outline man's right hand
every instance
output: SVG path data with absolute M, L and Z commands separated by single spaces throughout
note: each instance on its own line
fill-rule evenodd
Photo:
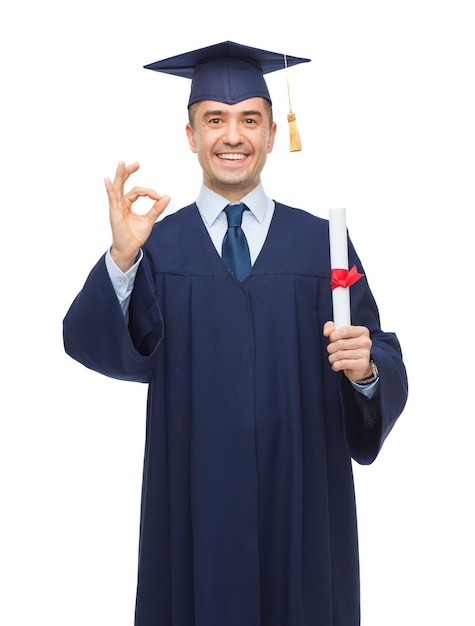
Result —
M 119 162 L 113 183 L 109 178 L 104 179 L 109 200 L 110 218 L 113 240 L 110 252 L 113 260 L 122 271 L 126 272 L 134 263 L 140 249 L 147 240 L 156 221 L 170 202 L 170 196 L 161 196 L 152 189 L 135 187 L 124 195 L 124 185 L 130 175 L 139 170 L 139 162 L 126 166 L 124 162 Z M 147 213 L 139 214 L 132 211 L 132 205 L 140 197 L 147 197 L 155 202 Z

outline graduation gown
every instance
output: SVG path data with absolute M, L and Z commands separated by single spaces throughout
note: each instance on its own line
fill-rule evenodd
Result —
M 144 248 L 144 258 L 138 270 L 127 325 L 102 258 L 94 268 L 63 321 L 65 349 L 73 358 L 108 377 L 149 383 L 135 626 L 357 626 L 360 620 L 357 530 L 351 458 L 365 464 L 372 463 L 405 404 L 408 385 L 397 336 L 381 331 L 376 304 L 364 277 L 352 287 L 352 323 L 369 327 L 373 343 L 372 354 L 381 374 L 378 399 L 369 401 L 356 392 L 342 374 L 331 371 L 321 327 L 332 318 L 328 222 L 306 212 L 277 203 L 268 236 L 249 276 L 240 284 L 225 267 L 210 238 L 194 203 L 157 223 Z M 350 263 L 364 271 L 350 241 Z

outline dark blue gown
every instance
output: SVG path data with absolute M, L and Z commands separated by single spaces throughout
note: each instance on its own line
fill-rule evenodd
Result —
M 357 531 L 351 458 L 366 465 L 374 460 L 404 406 L 407 395 L 407 381 L 398 341 L 394 334 L 381 332 L 377 307 L 364 277 L 352 287 L 352 323 L 369 327 L 373 343 L 372 354 L 381 374 L 379 398 L 368 401 L 357 393 L 342 374 L 333 372 L 328 362 L 322 324 L 332 318 L 329 254 L 328 221 L 277 203 L 266 242 L 247 279 L 241 284 L 228 272 L 213 245 L 194 204 L 158 222 L 146 244 L 130 305 L 130 318 L 127 326 L 102 258 L 95 266 L 64 320 L 65 351 L 86 366 L 110 377 L 149 383 L 135 626 L 356 626 L 360 623 Z M 350 262 L 363 271 L 350 241 Z

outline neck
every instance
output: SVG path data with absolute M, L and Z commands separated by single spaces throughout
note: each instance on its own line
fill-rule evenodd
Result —
M 261 181 L 257 181 L 254 185 L 252 185 L 245 187 L 235 186 L 237 185 L 229 186 L 222 186 L 210 184 L 209 181 L 203 180 L 203 183 L 207 188 L 226 199 L 231 203 L 237 203 L 241 201 L 243 197 L 244 197 L 259 185 Z

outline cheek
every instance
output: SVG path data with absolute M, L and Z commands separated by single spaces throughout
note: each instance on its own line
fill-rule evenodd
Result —
M 201 133 L 196 133 L 195 131 L 191 142 L 192 148 L 195 153 L 202 154 L 208 153 L 211 149 L 212 145 L 212 139 L 205 134 Z

